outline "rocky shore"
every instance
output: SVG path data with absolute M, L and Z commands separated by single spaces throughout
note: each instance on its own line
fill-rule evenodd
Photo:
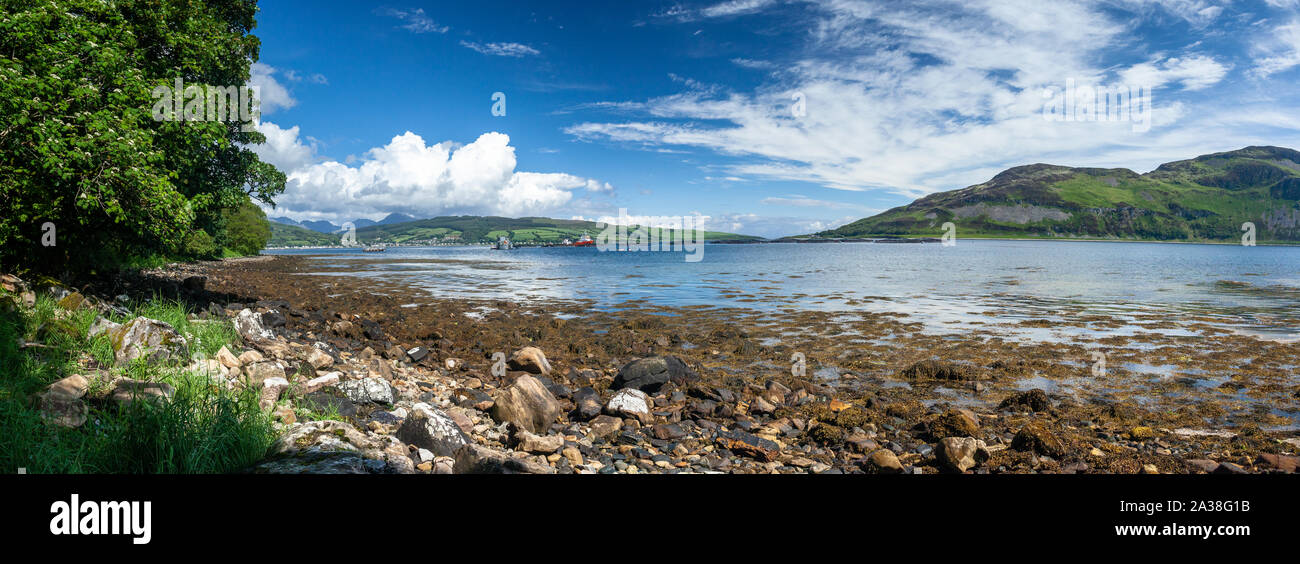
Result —
M 582 303 L 532 304 L 435 298 L 398 282 L 316 273 L 302 257 L 264 257 L 165 267 L 136 278 L 107 281 L 82 289 L 108 302 L 120 294 L 170 294 L 198 305 L 201 319 L 232 320 L 244 345 L 197 364 L 225 386 L 255 386 L 282 426 L 283 436 L 251 473 L 958 473 L 1225 473 L 1296 472 L 1300 442 L 1293 421 L 1277 414 L 1300 410 L 1297 346 L 1221 332 L 1208 338 L 1144 337 L 1142 361 L 1157 353 L 1204 370 L 1222 368 L 1238 375 L 1211 389 L 1184 382 L 1129 384 L 1134 375 L 1118 369 L 1092 380 L 1097 394 L 1066 393 L 1054 384 L 1090 375 L 1070 359 L 1089 357 L 1081 345 L 1009 342 L 982 334 L 945 339 L 894 315 L 864 314 L 847 321 L 840 314 L 789 310 L 776 314 L 717 308 L 649 308 L 630 303 L 614 312 L 598 312 Z

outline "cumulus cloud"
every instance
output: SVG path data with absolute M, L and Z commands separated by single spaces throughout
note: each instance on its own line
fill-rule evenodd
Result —
M 461 40 L 460 44 L 465 47 L 480 53 L 493 56 L 499 56 L 517 58 L 539 55 L 539 51 L 527 45 L 511 42 L 478 43 Z
M 292 108 L 297 102 L 283 85 L 278 82 L 274 75 L 278 72 L 276 68 L 260 62 L 256 62 L 251 65 L 249 85 L 257 90 L 261 106 L 261 115 L 268 115 L 278 110 Z
M 298 219 L 325 219 L 338 222 L 363 217 L 377 219 L 394 211 L 422 217 L 459 214 L 516 216 L 554 214 L 575 208 L 575 191 L 582 190 L 588 194 L 610 194 L 614 188 L 607 183 L 570 174 L 517 171 L 515 152 L 507 135 L 495 132 L 485 133 L 469 144 L 459 145 L 449 141 L 428 145 L 421 136 L 409 131 L 394 137 L 386 146 L 373 148 L 351 165 L 317 158 L 309 140 L 300 139 L 298 127 L 283 129 L 273 123 L 263 122 L 260 129 L 267 137 L 267 143 L 253 148 L 261 157 L 287 173 L 286 191 L 278 198 L 276 214 Z

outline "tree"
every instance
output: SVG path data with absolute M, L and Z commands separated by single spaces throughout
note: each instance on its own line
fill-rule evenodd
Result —
M 245 199 L 243 203 L 236 208 L 225 210 L 225 235 L 220 242 L 221 246 L 241 255 L 256 255 L 266 246 L 271 237 L 271 229 L 264 212 L 249 200 Z
M 190 235 L 197 229 L 219 235 L 227 210 L 240 208 L 251 196 L 268 203 L 284 189 L 284 175 L 259 159 L 247 146 L 266 141 L 260 133 L 243 131 L 244 123 L 233 121 L 157 121 L 151 114 L 154 88 L 181 78 L 186 84 L 244 85 L 261 42 L 249 33 L 255 25 L 256 0 L 0 0 L 0 269 L 21 269 L 49 273 L 85 273 L 122 261 L 126 255 L 187 253 L 203 243 Z M 42 224 L 52 222 L 58 232 L 54 247 L 41 245 Z

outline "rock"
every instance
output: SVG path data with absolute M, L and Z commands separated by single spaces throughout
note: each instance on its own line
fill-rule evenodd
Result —
M 88 410 L 80 395 L 68 395 L 62 390 L 50 390 L 40 395 L 39 408 L 40 415 L 46 422 L 54 425 L 71 428 L 79 427 L 86 422 Z
M 766 462 L 777 460 L 781 452 L 781 446 L 775 442 L 746 432 L 734 431 L 720 431 L 717 435 L 717 443 L 721 446 L 734 452 Z
M 627 388 L 618 391 L 610 400 L 605 407 L 605 412 L 612 415 L 628 418 L 634 418 L 643 422 L 648 422 L 652 418 L 649 407 L 651 400 L 647 394 L 635 388 Z
M 864 434 L 855 433 L 845 437 L 845 443 L 852 447 L 856 451 L 862 453 L 870 453 L 879 448 L 879 444 L 868 435 Z
M 512 370 L 516 370 L 528 372 L 532 374 L 547 375 L 551 372 L 551 366 L 542 350 L 536 347 L 529 346 L 521 349 L 514 352 L 507 361 L 508 367 Z
M 867 459 L 866 466 L 877 473 L 888 474 L 900 474 L 905 470 L 897 457 L 892 451 L 885 449 L 880 449 L 873 452 Z
M 81 375 L 74 374 L 50 384 L 47 388 L 46 394 L 54 393 L 66 397 L 76 399 L 83 398 L 90 387 L 90 381 Z
M 580 451 L 576 447 L 570 446 L 563 449 L 561 453 L 568 461 L 572 467 L 577 467 L 584 464 L 584 459 Z
M 1295 473 L 1300 462 L 1300 457 L 1296 456 L 1281 455 L 1269 453 L 1259 454 L 1256 461 L 1256 465 L 1265 469 L 1275 469 L 1290 473 Z
M 602 409 L 599 393 L 590 387 L 583 387 L 574 392 L 573 399 L 575 406 L 575 419 L 582 421 L 590 420 L 601 413 Z
M 557 435 L 540 436 L 526 431 L 521 431 L 515 436 L 518 441 L 517 449 L 523 451 L 535 454 L 550 454 L 558 451 L 564 446 L 564 437 Z
M 255 350 L 248 350 L 241 353 L 237 359 L 242 364 L 240 365 L 262 362 L 265 360 L 264 356 L 259 352 Z
M 169 323 L 142 317 L 137 317 L 109 334 L 113 344 L 116 365 L 125 365 L 137 359 L 144 359 L 151 362 L 188 359 L 189 353 L 188 342 Z
M 220 363 L 227 368 L 240 368 L 243 364 L 224 344 L 217 352 L 214 358 Z
M 657 439 L 664 440 L 676 440 L 685 437 L 687 433 L 678 424 L 671 423 L 667 424 L 655 425 L 649 428 L 649 433 Z
M 630 362 L 620 369 L 611 387 L 613 389 L 620 389 L 631 388 L 650 393 L 656 393 L 666 383 L 673 382 L 679 385 L 686 385 L 699 379 L 698 375 L 680 359 L 674 356 L 644 358 Z
M 597 438 L 603 438 L 608 437 L 621 430 L 624 421 L 620 418 L 607 415 L 600 415 L 591 420 L 589 425 L 590 429 L 590 436 Z
M 277 309 L 268 309 L 267 311 L 260 314 L 260 320 L 263 327 L 267 329 L 272 329 L 285 326 L 287 321 L 286 317 Z
M 264 409 L 269 409 L 273 407 L 279 399 L 283 391 L 289 387 L 289 382 L 283 378 L 269 378 L 264 381 L 262 389 L 260 393 L 260 406 Z
M 977 435 L 979 431 L 978 423 L 973 415 L 965 410 L 950 409 L 926 423 L 926 428 L 931 440 L 940 440 L 950 437 L 965 437 Z
M 1051 401 L 1043 390 L 1035 388 L 1027 391 L 1021 392 L 1003 400 L 999 405 L 999 410 L 1016 411 L 1028 411 L 1039 412 L 1048 411 L 1051 407 Z
M 388 405 L 394 403 L 394 392 L 392 386 L 382 378 L 367 378 L 360 380 L 337 383 L 336 387 L 351 401 L 358 404 L 372 403 Z
M 980 462 L 988 459 L 988 452 L 981 441 L 970 437 L 948 437 L 941 440 L 935 452 L 937 461 L 947 470 L 959 472 L 964 472 L 975 466 Z
M 532 376 L 522 375 L 511 384 L 493 395 L 494 404 L 491 410 L 492 417 L 500 422 L 511 422 L 521 428 L 534 433 L 544 433 L 562 412 L 562 408 L 552 393 L 538 380 Z
M 1153 475 L 1160 474 L 1158 467 L 1154 464 L 1143 464 L 1140 474 Z
M 415 363 L 418 363 L 429 355 L 429 350 L 422 346 L 417 346 L 406 351 L 407 356 Z
M 245 381 L 248 385 L 255 387 L 260 387 L 267 379 L 276 378 L 287 379 L 285 371 L 277 362 L 271 361 L 262 361 L 248 364 L 244 367 L 242 374 Z
M 155 401 L 167 401 L 174 395 L 174 388 L 169 384 L 161 382 L 148 382 L 119 377 L 109 399 L 120 406 L 126 407 L 138 400 Z
M 71 311 L 77 310 L 86 304 L 87 300 L 80 292 L 73 292 L 58 300 L 57 304 L 60 308 Z
M 1250 472 L 1238 465 L 1230 462 L 1221 462 L 1214 472 L 1216 474 L 1247 474 Z
M 246 343 L 253 344 L 259 344 L 270 340 L 274 337 L 274 333 L 263 325 L 262 320 L 262 314 L 253 312 L 251 309 L 243 308 L 236 316 L 234 320 L 234 325 L 237 332 Z
M 455 453 L 454 471 L 459 474 L 555 474 L 553 469 L 527 459 L 513 457 L 508 454 L 475 444 L 467 444 L 458 448 Z
M 331 372 L 329 373 L 307 381 L 304 386 L 304 393 L 309 393 L 314 392 L 324 387 L 337 385 L 340 381 L 342 374 L 341 372 Z
M 1014 437 L 1011 445 L 1013 449 L 1032 452 L 1058 458 L 1065 454 L 1064 444 L 1050 431 L 1043 424 L 1036 422 L 1029 422 Z
M 333 357 L 318 348 L 312 347 L 306 357 L 306 362 L 312 366 L 315 370 L 321 370 L 333 365 L 334 361 Z
M 426 403 L 417 403 L 411 409 L 411 413 L 398 427 L 396 435 L 399 440 L 428 450 L 439 456 L 455 456 L 456 449 L 471 443 L 470 439 L 450 417 L 440 410 Z
M 87 336 L 94 337 L 106 334 L 111 335 L 121 329 L 122 325 L 102 317 L 98 317 L 88 329 Z
M 407 473 L 414 470 L 409 458 L 395 441 L 386 447 L 380 439 L 372 439 L 349 424 L 339 421 L 325 420 L 293 424 L 272 446 L 268 454 L 268 460 L 257 465 L 252 471 L 256 473 L 323 474 Z

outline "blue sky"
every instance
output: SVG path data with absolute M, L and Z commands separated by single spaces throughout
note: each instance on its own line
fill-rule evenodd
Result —
M 693 2 L 364 2 L 263 0 L 256 31 L 263 44 L 251 83 L 262 88 L 264 144 L 255 150 L 288 174 L 288 187 L 269 214 L 339 222 L 399 212 L 422 217 L 453 214 L 607 218 L 625 207 L 632 216 L 707 215 L 709 228 L 769 237 L 824 230 L 905 203 L 923 194 L 981 183 L 1007 167 L 1035 162 L 1148 170 L 1163 162 L 1255 144 L 1300 146 L 1300 0 L 1118 0 L 1090 2 L 1011 0 L 914 2 L 733 0 Z M 1048 121 L 1042 111 L 1068 84 L 1151 92 L 1147 126 L 1119 119 Z M 505 94 L 505 116 L 492 115 L 496 91 Z

